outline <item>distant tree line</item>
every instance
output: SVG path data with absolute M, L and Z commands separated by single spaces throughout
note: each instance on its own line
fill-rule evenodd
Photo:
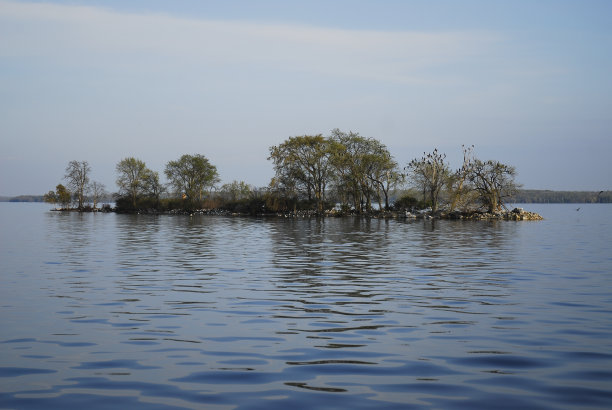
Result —
M 390 210 L 413 211 L 427 208 L 432 212 L 472 212 L 477 211 L 500 212 L 508 201 L 521 202 L 543 202 L 543 197 L 553 202 L 553 191 L 521 191 L 514 179 L 516 174 L 514 167 L 492 160 L 481 160 L 474 157 L 474 146 L 463 147 L 463 163 L 456 169 L 452 169 L 446 160 L 446 155 L 436 149 L 412 160 L 403 168 L 397 163 L 385 145 L 376 139 L 334 129 L 328 137 L 319 134 L 290 137 L 280 144 L 270 147 L 268 160 L 273 163 L 274 175 L 267 187 L 256 188 L 242 181 L 235 181 L 221 185 L 217 168 L 202 154 L 184 155 L 167 163 L 163 172 L 168 182 L 161 183 L 159 173 L 148 168 L 143 160 L 132 157 L 121 159 L 115 166 L 118 191 L 113 197 L 118 212 L 148 211 L 159 212 L 178 210 L 188 212 L 201 209 L 215 209 L 251 214 L 306 211 L 319 214 L 333 210 L 342 213 L 368 213 Z M 65 171 L 65 184 L 58 184 L 55 190 L 44 195 L 44 201 L 59 204 L 63 209 L 97 210 L 100 203 L 109 200 L 110 195 L 103 184 L 90 179 L 91 169 L 87 161 L 70 161 Z M 587 202 L 611 200 L 609 196 L 601 193 Z M 566 202 L 571 193 L 564 193 L 563 198 L 556 198 L 556 202 Z
M 43 195 L 18 195 L 20 196 L 10 197 L 0 197 L 0 201 L 3 202 L 43 202 Z
M 519 190 L 514 197 L 512 201 L 519 203 L 612 203 L 612 191 L 562 191 L 540 190 Z

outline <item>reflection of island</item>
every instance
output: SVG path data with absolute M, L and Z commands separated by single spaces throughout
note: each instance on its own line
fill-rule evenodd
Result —
M 387 327 L 400 328 L 407 332 L 417 328 L 425 322 L 431 324 L 450 312 L 467 315 L 463 325 L 469 324 L 482 305 L 505 305 L 508 292 L 508 274 L 517 257 L 516 238 L 520 229 L 519 225 L 493 221 L 485 223 L 456 223 L 445 220 L 390 220 L 355 217 L 348 218 L 268 220 L 264 223 L 269 226 L 270 249 L 274 274 L 266 277 L 277 290 L 273 292 L 284 302 L 277 308 L 279 317 L 289 320 L 287 331 L 302 333 L 309 337 L 325 339 L 330 343 L 354 343 Z
M 311 218 L 270 221 L 274 229 L 270 232 L 273 265 L 279 270 L 277 287 L 284 287 L 283 282 L 295 289 L 294 283 L 303 283 L 303 292 L 310 292 L 318 288 L 328 288 L 331 283 L 349 283 L 346 296 L 356 297 L 360 291 L 365 297 L 370 295 L 368 278 L 373 269 L 379 274 L 384 271 L 389 264 L 393 264 L 394 254 L 386 255 L 377 251 L 389 247 L 390 220 L 353 217 L 345 218 Z M 338 295 L 343 294 L 342 290 L 338 288 Z

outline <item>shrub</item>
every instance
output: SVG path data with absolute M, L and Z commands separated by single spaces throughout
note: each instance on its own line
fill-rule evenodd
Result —
M 406 210 L 410 211 L 424 209 L 430 206 L 430 205 L 427 201 L 419 200 L 412 196 L 408 194 L 406 194 L 395 201 L 393 205 L 393 209 L 398 210 Z

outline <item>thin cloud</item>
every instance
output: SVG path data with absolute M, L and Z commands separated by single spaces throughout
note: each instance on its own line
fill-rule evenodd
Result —
M 92 7 L 0 1 L 0 21 L 3 25 L 0 55 L 17 57 L 22 56 L 47 58 L 60 64 L 86 64 L 90 62 L 107 65 L 131 63 L 137 65 L 140 58 L 158 58 L 164 65 L 185 64 L 207 67 L 246 65 L 275 70 L 290 70 L 399 83 L 430 83 L 433 77 L 428 70 L 463 62 L 485 55 L 501 39 L 493 33 L 478 31 L 444 32 L 393 32 L 332 29 L 299 25 L 270 24 L 236 21 L 219 21 L 190 19 L 161 14 L 130 14 Z

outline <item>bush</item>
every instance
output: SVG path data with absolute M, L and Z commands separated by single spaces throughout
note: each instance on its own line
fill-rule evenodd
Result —
M 149 210 L 154 210 L 158 211 L 162 210 L 162 204 L 160 200 L 156 198 L 150 197 L 141 197 L 137 198 L 136 203 L 136 207 L 133 206 L 131 198 L 126 196 L 116 198 L 116 208 L 117 212 L 129 212 Z
M 229 201 L 222 205 L 222 209 L 232 212 L 253 215 L 259 215 L 268 212 L 266 205 L 266 201 L 261 198 L 249 198 L 233 201 Z
M 403 210 L 411 211 L 424 209 L 432 205 L 427 201 L 419 200 L 412 196 L 408 194 L 399 198 L 394 202 L 393 207 L 394 210 L 400 210 L 405 211 Z

